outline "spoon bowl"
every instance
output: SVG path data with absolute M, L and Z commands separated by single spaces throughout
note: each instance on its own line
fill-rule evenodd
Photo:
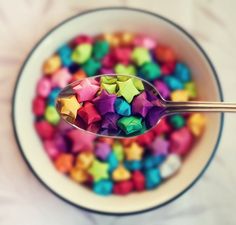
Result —
M 133 137 L 145 133 L 155 126 L 165 114 L 166 108 L 166 102 L 152 84 L 147 81 L 132 75 L 124 75 L 106 74 L 78 80 L 65 87 L 58 96 L 56 103 L 56 109 L 65 121 L 74 127 L 88 132 L 95 133 L 100 136 L 106 136 L 118 138 L 122 138 Z
M 135 76 L 129 75 L 120 75 L 110 74 L 108 75 L 100 75 L 76 81 L 63 89 L 60 93 L 57 99 L 56 106 L 58 112 L 64 120 L 76 128 L 105 137 L 123 138 L 132 137 L 143 134 L 156 126 L 162 117 L 178 113 L 195 112 L 236 112 L 236 103 L 191 101 L 181 102 L 174 102 L 165 100 L 154 86 L 147 81 Z

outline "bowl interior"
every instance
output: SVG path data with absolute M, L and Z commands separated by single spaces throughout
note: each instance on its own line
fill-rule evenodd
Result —
M 196 144 L 191 152 L 185 160 L 179 173 L 154 190 L 136 194 L 136 193 L 123 197 L 112 196 L 108 197 L 101 197 L 70 180 L 55 170 L 49 158 L 44 151 L 43 147 L 34 129 L 33 122 L 33 115 L 31 111 L 31 103 L 35 93 L 36 82 L 41 75 L 41 67 L 44 60 L 52 54 L 62 43 L 66 42 L 79 33 L 84 33 L 92 35 L 98 34 L 104 32 L 127 31 L 136 32 L 142 32 L 155 38 L 161 43 L 164 43 L 170 46 L 176 51 L 178 58 L 189 65 L 193 74 L 193 78 L 197 85 L 199 98 L 203 100 L 209 100 L 220 101 L 220 95 L 218 86 L 211 68 L 203 54 L 188 36 L 176 27 L 168 22 L 156 16 L 140 11 L 124 9 L 109 9 L 95 11 L 83 14 L 73 18 L 61 25 L 44 38 L 39 45 L 35 48 L 25 64 L 18 82 L 15 98 L 13 115 L 15 124 L 16 133 L 24 155 L 34 171 L 37 175 L 51 190 L 70 202 L 88 209 L 108 213 L 130 213 L 143 210 L 157 206 L 169 201 L 182 192 L 190 185 L 203 170 L 213 153 L 218 137 L 221 124 L 221 118 L 220 114 L 215 114 L 207 115 L 207 127 L 203 136 Z

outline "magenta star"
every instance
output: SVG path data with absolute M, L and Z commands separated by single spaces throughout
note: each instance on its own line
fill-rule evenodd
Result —
M 93 150 L 94 146 L 94 141 L 96 137 L 96 135 L 90 134 L 83 131 L 76 129 L 72 129 L 74 130 L 69 131 L 67 135 L 68 135 L 68 137 L 72 142 L 72 152 L 76 152 L 75 153 L 82 151 L 86 151 Z
M 143 117 L 145 117 L 150 109 L 153 107 L 153 104 L 147 100 L 147 97 L 146 92 L 144 92 L 139 95 L 135 97 L 132 103 L 132 111 L 134 114 L 138 114 L 142 116 Z
M 114 112 L 114 104 L 116 99 L 116 95 L 114 94 L 110 94 L 107 92 L 108 91 L 102 90 L 101 94 L 93 100 L 94 104 L 96 108 L 99 112 L 102 116 L 103 115 L 107 113 Z

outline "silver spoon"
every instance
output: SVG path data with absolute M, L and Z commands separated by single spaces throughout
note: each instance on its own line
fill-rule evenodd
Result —
M 122 138 L 133 137 L 145 133 L 157 125 L 162 117 L 178 113 L 197 112 L 236 112 L 236 103 L 214 102 L 196 101 L 178 102 L 168 101 L 164 99 L 153 85 L 147 81 L 135 76 L 127 75 L 118 75 L 110 74 L 108 75 L 100 75 L 76 81 L 70 84 L 63 89 L 62 90 L 57 98 L 56 105 L 57 110 L 63 119 L 74 127 L 75 127 L 100 136 Z M 106 80 L 107 83 L 113 84 L 117 84 L 120 82 L 126 82 L 131 80 L 134 85 L 134 81 L 139 83 L 139 89 L 143 85 L 143 90 L 139 90 L 139 94 L 145 92 L 146 98 L 151 102 L 152 106 L 144 120 L 139 114 L 135 115 L 135 118 L 142 118 L 142 124 L 146 125 L 147 129 L 140 128 L 141 121 L 140 123 L 135 125 L 133 131 L 130 127 L 127 131 L 120 119 L 126 117 L 123 121 L 127 120 L 127 116 L 120 116 L 121 118 L 112 123 L 114 126 L 114 123 L 119 124 L 116 129 L 107 129 L 108 125 L 104 130 L 104 120 L 108 120 L 109 116 L 106 114 L 100 119 L 93 123 L 87 124 L 87 117 L 91 116 L 89 115 L 76 116 L 76 106 L 78 103 L 74 104 L 72 100 L 71 104 L 64 104 L 63 100 L 67 99 L 67 103 L 72 97 L 75 103 L 75 101 L 78 90 L 82 90 L 86 92 L 85 90 L 91 91 L 94 86 L 99 85 L 102 80 Z M 94 94 L 95 99 L 101 91 L 101 89 Z M 119 94 L 119 85 L 117 85 L 116 90 Z M 84 107 L 86 101 L 80 103 Z M 144 105 L 140 107 L 146 107 Z M 90 100 L 90 102 L 94 100 Z M 104 107 L 106 107 L 105 103 Z

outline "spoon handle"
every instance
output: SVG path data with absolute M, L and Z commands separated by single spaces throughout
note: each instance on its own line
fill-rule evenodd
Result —
M 236 112 L 236 103 L 216 102 L 209 102 L 199 101 L 179 102 L 174 102 L 166 101 L 165 104 L 167 110 L 170 114 L 178 112 Z

